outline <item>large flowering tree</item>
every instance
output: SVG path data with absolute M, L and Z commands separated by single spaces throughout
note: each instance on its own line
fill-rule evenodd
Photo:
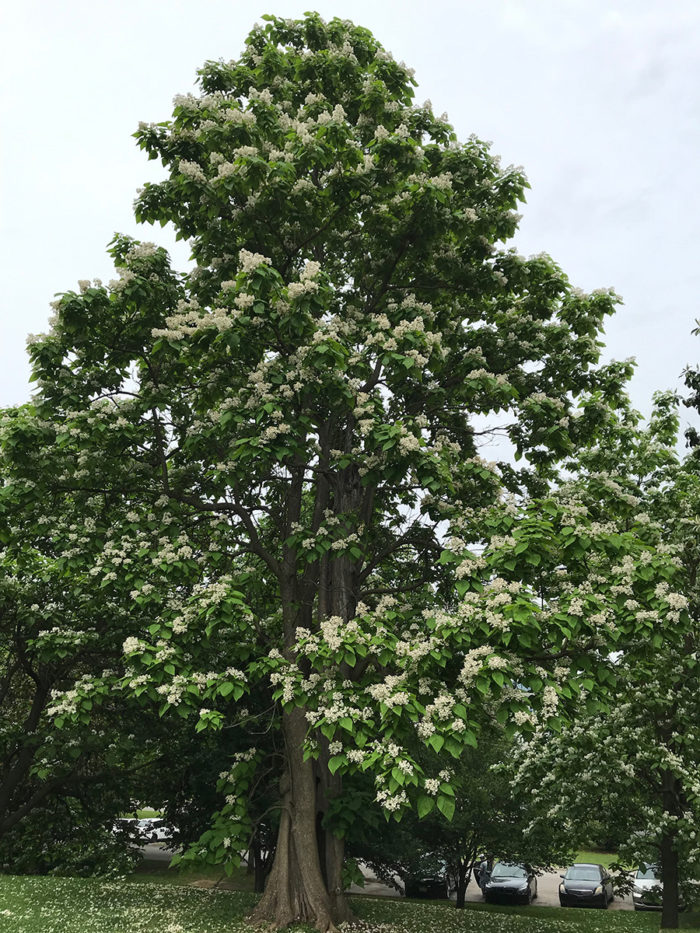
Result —
M 573 697 L 581 670 L 600 683 L 611 677 L 604 646 L 639 630 L 634 612 L 618 626 L 617 578 L 638 589 L 641 603 L 654 594 L 620 553 L 647 548 L 630 530 L 619 536 L 589 529 L 573 503 L 550 501 L 518 517 L 514 504 L 492 513 L 504 490 L 544 492 L 559 459 L 589 442 L 606 422 L 630 367 L 598 367 L 600 327 L 617 302 L 612 292 L 577 292 L 547 255 L 526 259 L 503 245 L 515 229 L 526 180 L 473 138 L 461 144 L 446 119 L 413 102 L 413 77 L 365 29 L 311 15 L 297 22 L 270 17 L 252 32 L 238 61 L 206 64 L 200 73 L 201 95 L 176 97 L 172 120 L 139 127 L 138 143 L 167 169 L 165 179 L 140 191 L 135 210 L 139 220 L 172 224 L 191 245 L 194 268 L 175 274 L 163 249 L 118 236 L 111 247 L 120 278 L 106 286 L 88 281 L 58 300 L 52 331 L 32 344 L 42 431 L 52 450 L 52 476 L 75 496 L 104 495 L 116 530 L 95 565 L 96 582 L 150 613 L 151 622 L 124 642 L 125 670 L 99 672 L 79 689 L 94 704 L 117 688 L 198 720 L 197 728 L 237 727 L 251 742 L 220 780 L 225 801 L 202 847 L 223 860 L 246 843 L 245 795 L 263 758 L 254 734 L 276 729 L 280 816 L 276 859 L 256 918 L 280 924 L 306 919 L 325 931 L 344 918 L 342 837 L 331 830 L 342 806 L 342 773 L 357 767 L 374 774 L 377 800 L 389 815 L 414 802 L 420 813 L 455 810 L 449 768 L 426 774 L 412 750 L 417 740 L 450 757 L 476 742 L 477 720 L 469 706 L 495 690 L 500 719 L 511 729 L 526 728 L 538 703 L 555 719 L 559 700 Z M 524 467 L 487 463 L 477 454 L 480 438 L 499 432 Z M 572 569 L 544 612 L 538 565 Z M 91 454 L 88 469 L 61 452 L 64 437 Z M 591 592 L 586 557 L 595 542 L 598 587 Z M 60 708 L 68 719 L 82 708 L 74 693 Z M 482 556 L 467 553 L 468 543 L 489 540 Z M 648 562 L 662 575 L 669 569 L 649 550 Z

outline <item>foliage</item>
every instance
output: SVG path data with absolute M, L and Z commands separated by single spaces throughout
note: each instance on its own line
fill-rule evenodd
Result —
M 540 834 L 539 838 L 525 832 L 535 814 L 530 793 L 518 796 L 513 790 L 507 762 L 513 759 L 512 741 L 505 740 L 502 727 L 492 722 L 480 734 L 478 748 L 467 749 L 450 769 L 450 782 L 455 794 L 455 813 L 449 822 L 435 809 L 427 817 L 420 812 L 407 814 L 399 824 L 370 820 L 371 809 L 368 805 L 358 813 L 348 837 L 348 852 L 368 864 L 378 878 L 395 886 L 397 876 L 405 887 L 408 878 L 446 876 L 457 897 L 457 907 L 464 907 L 464 897 L 474 866 L 488 853 L 490 857 L 525 862 L 538 869 L 567 864 L 572 855 L 569 842 L 554 834 Z M 507 763 L 496 771 L 493 766 L 503 762 Z M 423 759 L 433 753 L 423 753 Z
M 664 926 L 675 926 L 673 899 L 676 885 L 697 877 L 700 867 L 697 827 L 700 816 L 700 788 L 697 777 L 700 764 L 700 746 L 694 725 L 698 720 L 698 592 L 697 588 L 700 481 L 694 456 L 680 463 L 675 452 L 678 426 L 676 397 L 660 393 L 649 426 L 641 427 L 628 419 L 618 425 L 622 441 L 593 452 L 579 464 L 578 488 L 584 499 L 591 479 L 599 476 L 600 459 L 616 459 L 615 496 L 609 500 L 605 516 L 642 522 L 658 551 L 671 555 L 676 566 L 674 606 L 683 611 L 683 624 L 664 629 L 653 614 L 648 618 L 654 629 L 649 640 L 627 646 L 615 659 L 615 683 L 606 715 L 583 715 L 558 737 L 544 726 L 521 752 L 519 787 L 529 787 L 540 810 L 532 826 L 543 824 L 575 841 L 589 838 L 592 821 L 606 823 L 619 841 L 620 862 L 624 865 L 661 864 L 664 881 Z M 620 595 L 634 609 L 635 593 L 625 589 Z M 668 597 L 667 586 L 659 581 L 655 592 Z M 685 900 L 692 900 L 692 887 L 686 887 Z
M 87 810 L 75 797 L 54 793 L 40 806 L 34 809 L 0 839 L 0 871 L 15 875 L 61 875 L 91 877 L 96 876 L 121 876 L 132 871 L 141 858 L 139 851 L 131 843 L 113 832 L 111 825 L 105 825 L 105 818 L 114 813 L 114 804 L 107 798 L 99 802 L 93 798 L 89 801 Z
M 15 872 L 73 871 L 80 874 L 123 869 L 134 861 L 128 846 L 108 832 L 115 817 L 142 794 L 145 770 L 158 755 L 145 718 L 116 697 L 109 697 L 91 714 L 89 697 L 76 721 L 61 723 L 59 693 L 68 703 L 73 683 L 86 684 L 96 669 L 106 669 L 121 658 L 121 642 L 130 625 L 143 625 L 132 608 L 109 599 L 95 585 L 91 571 L 109 533 L 105 500 L 97 495 L 89 505 L 56 488 L 50 470 L 35 469 L 29 478 L 26 464 L 49 466 L 50 451 L 40 452 L 41 425 L 30 407 L 6 411 L 0 419 L 0 780 L 0 865 Z
M 585 689 L 591 710 L 616 677 L 609 650 L 654 635 L 647 613 L 678 619 L 673 606 L 654 587 L 674 570 L 645 543 L 643 527 L 599 528 L 572 502 L 546 494 L 561 461 L 605 433 L 631 364 L 599 365 L 601 325 L 618 300 L 610 291 L 583 294 L 546 255 L 524 258 L 505 245 L 515 230 L 527 180 L 519 169 L 506 168 L 474 137 L 461 144 L 446 119 L 413 102 L 413 74 L 385 51 L 366 29 L 310 14 L 297 22 L 270 17 L 252 31 L 238 62 L 208 62 L 200 72 L 201 95 L 176 97 L 172 120 L 139 127 L 138 143 L 167 170 L 163 181 L 145 186 L 136 202 L 137 219 L 171 224 L 191 245 L 195 267 L 183 276 L 172 270 L 165 250 L 118 235 L 110 246 L 120 277 L 108 285 L 86 281 L 59 299 L 51 332 L 31 344 L 38 417 L 27 429 L 43 447 L 18 461 L 31 479 L 39 468 L 79 507 L 106 506 L 110 523 L 89 572 L 107 604 L 131 608 L 122 664 L 88 673 L 58 704 L 56 725 L 90 716 L 93 709 L 119 693 L 196 720 L 196 730 L 235 728 L 243 745 L 220 787 L 226 798 L 204 847 L 219 860 L 234 859 L 252 830 L 246 802 L 269 758 L 254 742 L 259 730 L 283 732 L 279 866 L 258 917 L 282 924 L 298 917 L 296 904 L 324 931 L 346 915 L 339 900 L 342 845 L 325 837 L 316 856 L 317 821 L 340 795 L 342 775 L 358 769 L 373 776 L 376 799 L 390 817 L 410 806 L 453 817 L 455 792 L 450 780 L 426 770 L 412 750 L 417 736 L 438 755 L 455 759 L 477 743 L 479 712 L 487 697 L 509 734 L 529 729 L 539 713 L 557 729 Z M 488 463 L 477 454 L 480 437 L 502 432 L 518 465 Z M 505 491 L 538 494 L 523 512 L 501 500 Z M 615 590 L 631 587 L 640 610 L 626 609 Z

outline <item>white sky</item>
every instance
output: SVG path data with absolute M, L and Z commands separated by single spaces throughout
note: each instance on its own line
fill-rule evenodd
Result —
M 0 251 L 2 274 L 0 317 L 0 406 L 26 401 L 30 392 L 24 344 L 26 333 L 45 331 L 53 294 L 76 286 L 78 278 L 114 277 L 104 248 L 116 230 L 172 246 L 169 231 L 136 226 L 130 211 L 136 188 L 159 175 L 160 164 L 147 161 L 131 137 L 139 120 L 156 121 L 170 117 L 172 96 L 194 90 L 195 70 L 207 59 L 236 58 L 252 25 L 265 12 L 298 17 L 311 5 L 326 18 L 338 15 L 370 28 L 385 47 L 416 70 L 418 102 L 430 97 L 436 113 L 446 110 L 461 139 L 472 133 L 491 141 L 505 162 L 524 165 L 532 186 L 515 245 L 525 254 L 547 251 L 560 263 L 574 284 L 586 289 L 614 286 L 626 302 L 608 326 L 607 357 L 636 357 L 639 365 L 632 387 L 633 403 L 646 413 L 655 388 L 679 388 L 682 367 L 700 361 L 700 341 L 689 334 L 700 312 L 699 211 L 700 127 L 700 2 L 696 0 L 403 0 L 343 0 L 316 2 L 216 0 L 8 0 L 0 11 L 1 75 Z M 182 266 L 187 254 L 180 245 L 173 254 Z

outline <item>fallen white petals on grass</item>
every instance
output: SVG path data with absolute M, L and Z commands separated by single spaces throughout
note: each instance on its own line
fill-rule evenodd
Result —
M 0 876 L 0 933 L 257 933 L 246 921 L 258 897 L 252 893 L 190 887 L 171 882 L 91 879 L 72 878 Z M 641 916 L 631 911 L 604 912 L 527 907 L 517 909 L 470 905 L 464 910 L 456 910 L 453 905 L 380 898 L 353 897 L 350 901 L 358 919 L 341 927 L 343 933 L 629 933 L 658 929 L 658 916 Z M 287 933 L 314 933 L 309 926 L 288 927 Z

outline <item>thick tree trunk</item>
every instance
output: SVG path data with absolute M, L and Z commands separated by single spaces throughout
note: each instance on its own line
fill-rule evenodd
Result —
M 329 756 L 325 748 L 316 765 L 317 811 L 317 839 L 322 872 L 331 901 L 336 922 L 343 922 L 352 918 L 344 892 L 343 871 L 345 851 L 344 840 L 336 836 L 329 830 L 323 826 L 323 821 L 329 805 L 334 798 L 339 797 L 342 791 L 342 777 L 338 774 L 332 775 L 327 767 Z
M 350 918 L 350 912 L 342 888 L 342 849 L 327 841 L 323 868 L 319 854 L 317 824 L 319 788 L 313 761 L 303 761 L 302 748 L 306 730 L 306 722 L 303 710 L 297 708 L 284 715 L 284 732 L 287 756 L 287 771 L 282 780 L 282 811 L 275 858 L 263 896 L 251 917 L 252 923 L 271 924 L 279 930 L 294 922 L 307 922 L 323 933 L 337 930 L 336 924 Z

